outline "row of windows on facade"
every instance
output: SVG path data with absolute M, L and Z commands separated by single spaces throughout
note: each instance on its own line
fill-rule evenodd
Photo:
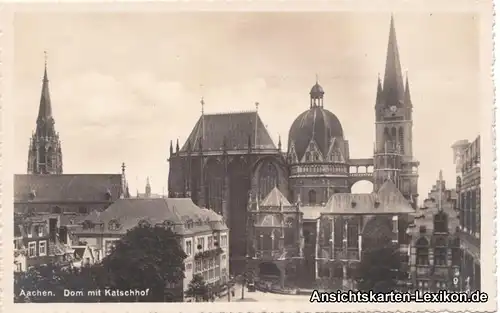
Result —
M 455 266 L 459 266 L 461 262 L 461 252 L 459 247 L 448 248 L 444 247 L 436 247 L 432 248 L 426 247 L 416 247 L 416 264 L 424 266 L 430 265 L 430 252 L 433 251 L 433 265 L 442 266 L 447 266 L 449 261 L 451 261 L 451 265 Z M 451 255 L 449 259 L 448 253 L 451 249 Z
M 224 234 L 220 236 L 220 243 L 216 241 L 217 235 L 210 235 L 196 238 L 196 251 L 193 247 L 193 241 L 191 238 L 185 239 L 185 253 L 189 256 L 193 255 L 193 253 L 201 252 L 207 250 L 211 250 L 218 247 L 222 248 L 227 247 L 228 243 L 228 236 Z M 207 245 L 205 245 L 205 238 L 206 240 Z
M 335 173 L 342 173 L 347 174 L 348 170 L 346 166 L 323 165 L 322 165 L 303 165 L 305 166 L 301 166 L 293 167 L 291 172 L 292 174 L 303 173 L 322 173 L 326 172 Z
M 26 228 L 26 233 L 28 238 L 34 237 L 33 236 L 33 234 L 35 234 L 39 237 L 43 237 L 45 235 L 46 231 L 46 227 L 43 225 L 34 225 L 32 228 L 29 224 Z
M 480 233 L 480 227 L 481 195 L 481 190 L 482 189 L 478 188 L 474 190 L 461 193 L 460 198 L 461 200 L 459 204 L 460 216 L 459 218 L 461 227 L 465 230 L 465 229 L 472 234 Z
M 27 256 L 31 258 L 39 256 L 46 256 L 47 254 L 47 241 L 43 240 L 45 241 L 34 241 L 28 242 Z
M 417 283 L 417 289 L 419 290 L 426 291 L 430 291 L 431 287 L 431 285 L 430 287 L 431 282 L 427 280 L 418 280 Z M 445 282 L 440 281 L 436 281 L 435 284 L 435 289 L 440 290 L 447 290 L 448 284 Z

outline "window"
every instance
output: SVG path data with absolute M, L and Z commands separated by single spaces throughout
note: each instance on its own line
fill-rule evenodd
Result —
M 192 269 L 192 264 L 193 263 L 189 262 L 187 263 L 186 264 L 186 271 L 191 271 Z
M 226 263 L 226 255 L 222 255 L 221 260 L 221 262 L 224 266 Z
M 227 241 L 228 241 L 227 235 L 222 235 L 221 238 L 221 247 L 226 247 L 228 243 Z
M 214 237 L 210 236 L 208 238 L 208 248 L 209 250 L 213 248 L 213 238 Z
M 17 262 L 16 267 L 17 272 L 22 272 L 23 271 L 22 267 L 22 263 L 18 263 Z
M 60 214 L 62 213 L 62 209 L 59 207 L 57 206 L 53 208 L 52 211 L 52 212 L 56 214 Z
M 417 256 L 416 264 L 419 265 L 428 265 L 429 263 L 429 243 L 427 239 L 423 237 L 419 238 L 421 239 L 418 239 L 415 245 L 416 247 L 416 258 Z
M 191 256 L 192 254 L 192 242 L 189 238 L 189 240 L 186 240 L 185 245 L 185 251 L 188 256 Z
M 309 198 L 309 204 L 316 204 L 316 191 L 314 190 L 310 190 L 308 194 Z
M 195 273 L 197 273 L 201 272 L 202 268 L 202 265 L 201 260 L 196 260 L 195 263 Z
M 201 251 L 203 251 L 205 247 L 205 243 L 204 239 L 206 238 L 202 237 L 198 237 L 197 240 L 197 249 Z
M 117 220 L 113 220 L 109 222 L 108 227 L 109 230 L 112 231 L 118 230 L 120 227 L 120 225 Z
M 47 253 L 47 249 L 46 245 L 47 245 L 46 241 L 40 241 L 39 244 L 39 256 L 45 256 Z
M 38 237 L 43 237 L 44 235 L 44 227 L 40 225 L 38 226 L 37 227 L 37 233 Z
M 110 255 L 115 244 L 115 241 L 117 240 L 105 240 L 105 253 L 106 255 Z
M 434 232 L 439 233 L 448 233 L 448 223 L 447 214 L 442 211 L 441 211 L 434 216 Z
M 434 246 L 434 264 L 437 265 L 442 266 L 447 265 L 447 240 L 443 238 L 439 237 L 435 239 Z
M 28 245 L 28 257 L 32 257 L 36 256 L 36 242 L 29 242 Z
M 209 266 L 209 263 L 207 259 L 204 259 L 203 262 L 203 270 L 207 270 Z

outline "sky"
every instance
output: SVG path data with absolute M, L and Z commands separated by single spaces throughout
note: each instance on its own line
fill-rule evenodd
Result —
M 14 51 L 13 86 L 15 142 L 15 173 L 26 173 L 29 139 L 34 128 L 39 105 L 44 63 L 44 50 L 48 55 L 48 71 L 55 126 L 61 137 L 65 173 L 120 173 L 122 161 L 126 163 L 126 173 L 131 193 L 142 192 L 149 175 L 153 193 L 167 193 L 169 143 L 178 139 L 183 144 L 201 113 L 200 98 L 205 97 L 205 113 L 233 112 L 255 110 L 254 102 L 260 102 L 259 113 L 276 144 L 280 135 L 285 149 L 290 125 L 299 114 L 309 108 L 309 91 L 317 76 L 325 91 L 324 106 L 341 120 L 352 158 L 373 157 L 374 107 L 378 74 L 384 71 L 390 20 L 390 13 L 308 12 L 268 12 L 100 13 L 17 13 L 14 22 Z M 413 152 L 420 162 L 419 195 L 425 196 L 436 180 L 441 169 L 449 187 L 455 186 L 455 169 L 451 145 L 459 139 L 474 140 L 480 130 L 479 56 L 479 21 L 472 13 L 426 13 L 396 12 L 394 16 L 402 68 L 408 72 L 414 109 Z M 361 185 L 353 191 L 370 191 L 371 185 Z

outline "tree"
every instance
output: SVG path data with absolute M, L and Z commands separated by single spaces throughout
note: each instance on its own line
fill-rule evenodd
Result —
M 14 303 L 33 302 L 37 303 L 52 302 L 94 302 L 98 301 L 97 296 L 88 295 L 87 291 L 98 289 L 98 285 L 92 268 L 88 267 L 80 268 L 68 268 L 56 263 L 52 263 L 45 265 L 40 265 L 29 268 L 26 272 L 14 272 Z M 45 295 L 29 294 L 29 291 L 35 290 L 50 292 L 50 296 Z M 73 291 L 83 291 L 83 294 L 78 295 L 74 294 L 68 295 L 63 294 L 65 289 Z
M 407 274 L 402 269 L 401 254 L 400 256 L 399 246 L 395 244 L 388 244 L 388 245 L 372 248 L 363 252 L 361 261 L 357 271 L 357 286 L 359 290 L 363 291 L 388 292 L 401 288 L 399 282 L 407 279 Z
M 98 270 L 103 274 L 99 283 L 105 288 L 124 290 L 136 289 L 141 290 L 148 290 L 148 294 L 144 297 L 118 297 L 114 299 L 102 299 L 106 301 L 134 301 L 155 302 L 174 301 L 172 297 L 166 298 L 165 294 L 170 286 L 178 286 L 184 278 L 184 261 L 186 255 L 178 240 L 177 236 L 171 230 L 161 226 L 152 226 L 146 223 L 142 223 L 128 231 L 125 236 L 117 242 L 110 255 L 104 259 Z
M 188 286 L 188 288 L 186 291 L 186 296 L 194 298 L 196 302 L 203 301 L 208 301 L 209 299 L 209 289 L 206 283 L 201 275 L 197 274 L 195 275 L 194 275 Z

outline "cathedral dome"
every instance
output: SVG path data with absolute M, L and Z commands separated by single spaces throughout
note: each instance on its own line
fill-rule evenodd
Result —
M 289 133 L 289 148 L 293 143 L 298 159 L 300 160 L 306 151 L 312 139 L 313 139 L 324 157 L 328 152 L 331 140 L 334 138 L 339 138 L 343 139 L 343 131 L 342 126 L 338 118 L 331 112 L 319 106 L 314 106 L 299 115 L 292 124 Z

